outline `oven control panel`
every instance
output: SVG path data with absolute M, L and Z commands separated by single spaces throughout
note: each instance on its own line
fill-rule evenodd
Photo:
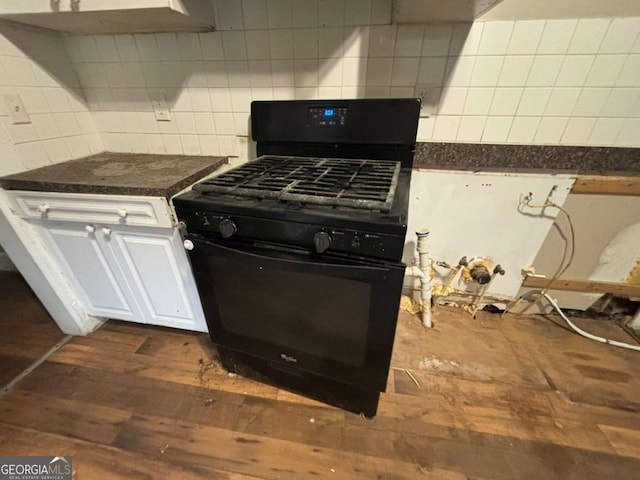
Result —
M 307 120 L 307 126 L 336 127 L 342 127 L 346 125 L 347 117 L 347 107 L 311 107 L 308 109 Z
M 260 241 L 283 245 L 287 244 L 301 248 L 307 248 L 319 254 L 341 253 L 394 261 L 400 260 L 404 246 L 404 235 L 398 236 L 392 234 L 361 231 L 345 228 L 334 228 L 305 223 L 290 222 L 286 224 L 281 221 L 263 218 L 231 215 L 221 213 L 187 210 L 179 212 L 180 220 L 184 222 L 188 231 L 192 233 L 202 233 L 217 238 Z

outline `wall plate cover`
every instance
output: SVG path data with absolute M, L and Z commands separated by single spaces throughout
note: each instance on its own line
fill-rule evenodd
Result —
M 4 97 L 10 119 L 12 124 L 22 124 L 31 123 L 29 115 L 25 108 L 23 103 L 19 95 L 15 94 L 5 94 Z

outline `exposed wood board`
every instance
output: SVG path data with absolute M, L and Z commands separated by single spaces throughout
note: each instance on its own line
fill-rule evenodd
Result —
M 601 293 L 608 293 L 633 297 L 640 297 L 640 285 L 629 285 L 624 283 L 610 282 L 591 280 L 569 279 L 558 279 L 551 282 L 550 289 L 557 290 L 563 290 L 580 292 Z M 524 279 L 522 287 L 545 288 L 549 287 L 549 283 L 550 279 L 529 276 Z
M 611 176 L 589 175 L 580 175 L 577 178 L 570 193 L 595 194 L 630 195 L 640 195 L 640 176 Z

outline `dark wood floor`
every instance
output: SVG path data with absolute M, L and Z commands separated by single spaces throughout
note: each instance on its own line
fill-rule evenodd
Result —
M 633 479 L 640 473 L 640 380 L 638 373 L 639 354 L 597 344 L 570 333 L 554 321 L 540 317 L 499 316 L 481 312 L 475 321 L 458 309 L 440 308 L 435 314 L 436 328 L 426 331 L 416 317 L 401 312 L 388 390 L 381 400 L 378 416 L 370 420 L 224 372 L 215 362 L 214 351 L 205 335 L 113 321 L 88 337 L 75 337 L 0 399 L 0 455 L 12 454 L 73 455 L 77 479 L 321 479 L 534 479 Z M 582 320 L 578 323 L 589 331 L 631 341 L 614 323 Z M 19 299 L 11 307 L 20 310 Z
M 60 330 L 17 271 L 0 271 L 0 389 L 51 348 L 65 336 Z

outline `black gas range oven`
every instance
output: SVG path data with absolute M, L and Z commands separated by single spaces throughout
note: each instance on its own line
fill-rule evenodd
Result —
M 231 371 L 285 388 L 366 416 L 375 416 L 380 392 L 385 390 L 394 338 L 405 265 L 401 263 L 406 231 L 409 187 L 420 105 L 417 99 L 388 99 L 380 100 L 290 101 L 252 102 L 252 135 L 257 144 L 257 159 L 194 186 L 192 191 L 173 199 L 178 218 L 186 224 L 185 241 L 212 341 L 216 343 L 223 366 Z

